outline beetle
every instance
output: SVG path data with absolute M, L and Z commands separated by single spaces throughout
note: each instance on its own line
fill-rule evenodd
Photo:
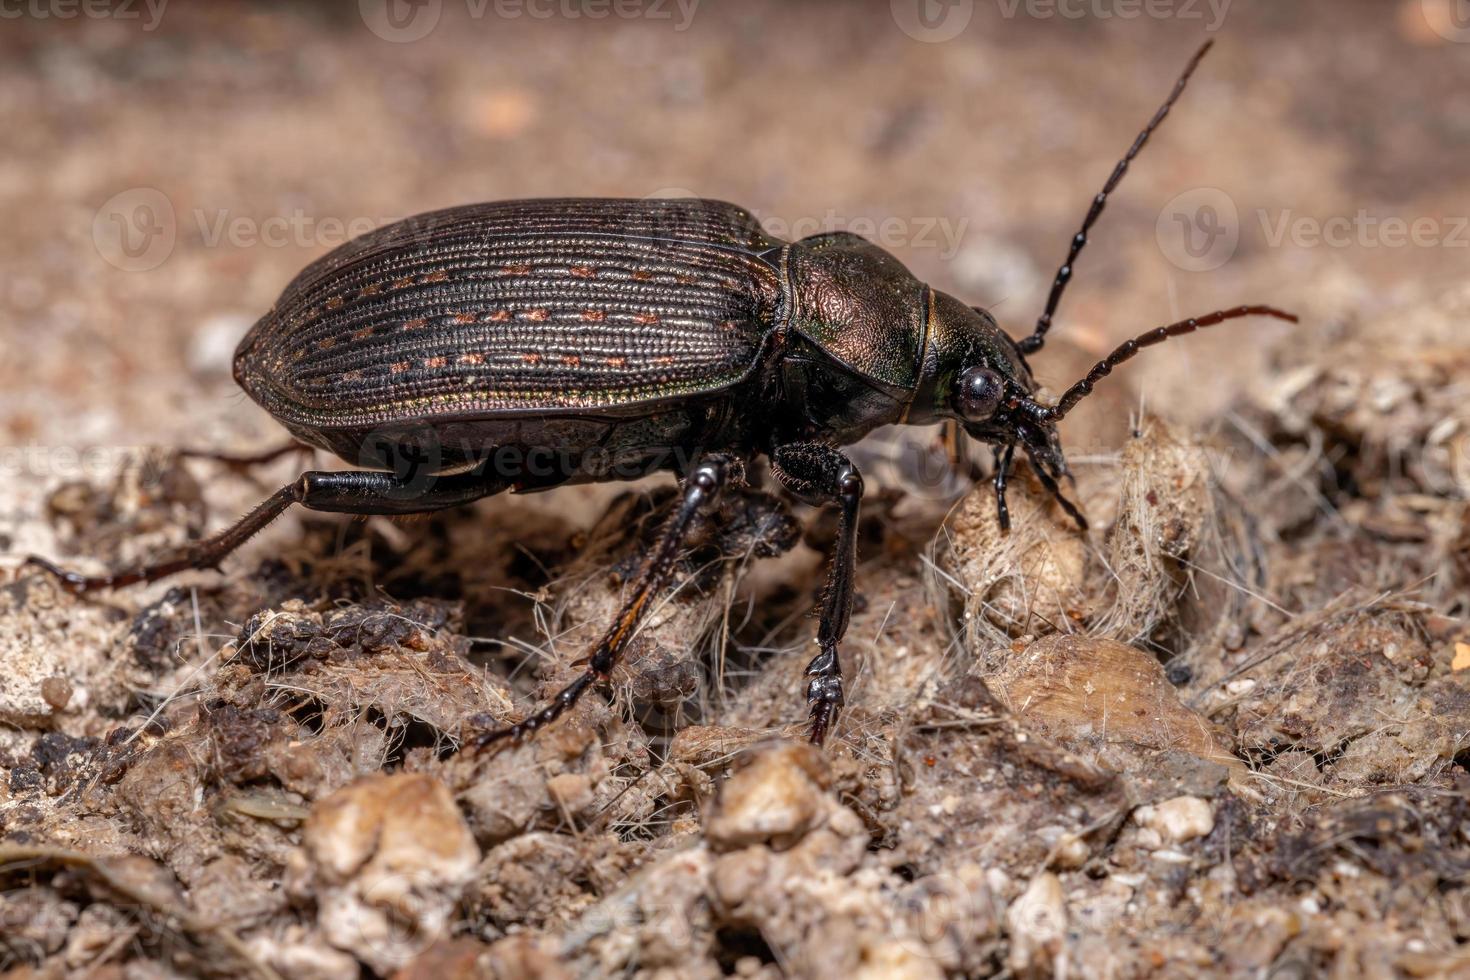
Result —
M 684 488 L 616 618 L 585 661 L 587 669 L 545 706 L 516 725 L 481 734 L 478 745 L 523 737 L 556 720 L 593 685 L 608 678 L 657 593 L 667 585 L 686 534 L 728 483 L 743 480 L 747 463 L 763 455 L 777 481 L 799 499 L 840 508 L 816 640 L 819 651 L 806 669 L 811 741 L 821 744 L 844 700 L 839 649 L 851 611 L 862 476 L 841 448 L 882 425 L 948 422 L 994 451 L 994 496 L 1002 528 L 1009 528 L 1005 486 L 1018 448 L 1045 487 L 1085 530 L 1084 516 L 1061 492 L 1068 473 L 1056 426 L 1104 377 L 1146 345 L 1246 315 L 1296 318 L 1266 305 L 1241 306 L 1159 327 L 1118 347 L 1051 405 L 1039 403 L 1028 357 L 1040 351 L 1088 234 L 1135 157 L 1172 108 L 1210 44 L 1191 58 L 1169 95 L 1117 165 L 1074 236 L 1033 333 L 1014 341 L 988 313 L 918 281 L 896 258 L 859 236 L 838 231 L 785 243 L 766 234 L 748 210 L 708 200 L 531 200 L 458 207 L 393 224 L 353 240 L 305 268 L 242 341 L 233 361 L 236 382 L 299 440 L 368 469 L 305 472 L 230 528 L 154 563 L 92 578 L 31 558 L 75 592 L 147 582 L 187 569 L 211 568 L 292 505 L 351 514 L 420 514 L 495 495 L 674 470 Z

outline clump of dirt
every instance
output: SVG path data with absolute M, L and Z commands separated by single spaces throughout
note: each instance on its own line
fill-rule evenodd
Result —
M 1012 532 L 1000 531 L 990 486 L 977 486 L 947 515 L 876 487 L 863 526 L 860 598 L 844 648 L 849 702 L 826 749 L 804 745 L 802 692 L 830 524 L 763 491 L 735 490 L 707 520 L 612 681 L 531 740 L 481 752 L 473 736 L 523 716 L 566 684 L 613 614 L 674 496 L 669 488 L 612 495 L 591 525 L 509 501 L 408 526 L 307 521 L 284 555 L 193 585 L 79 600 L 39 577 L 18 577 L 0 596 L 4 786 L 0 786 L 0 911 L 8 967 L 52 977 L 104 967 L 161 974 L 307 978 L 491 976 L 865 977 L 1233 975 L 1277 971 L 1446 975 L 1465 968 L 1470 847 L 1470 628 L 1462 620 L 1470 562 L 1460 392 L 1469 291 L 1368 323 L 1332 323 L 1330 344 L 1297 337 L 1215 434 L 1143 416 L 1114 461 L 1081 469 L 1074 492 L 1095 525 L 1087 533 L 1024 471 L 1011 480 Z M 163 479 L 65 487 L 52 496 L 51 529 L 64 549 L 125 563 L 139 546 L 173 546 L 204 526 L 203 496 L 177 460 L 163 460 Z

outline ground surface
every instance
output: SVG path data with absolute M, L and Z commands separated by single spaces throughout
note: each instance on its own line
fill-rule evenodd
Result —
M 1039 373 L 1061 386 L 1121 337 L 1188 313 L 1265 300 L 1303 314 L 1301 327 L 1245 322 L 1149 354 L 1079 411 L 1066 433 L 1094 531 L 1080 535 L 1022 478 L 1012 491 L 1017 532 L 1000 536 L 985 489 L 966 497 L 935 474 L 927 435 L 862 448 L 870 489 L 849 655 L 850 709 L 825 753 L 800 745 L 801 683 L 830 520 L 754 493 L 732 496 L 612 686 L 532 743 L 491 757 L 454 751 L 465 732 L 523 714 L 570 672 L 612 610 L 667 488 L 600 488 L 489 503 L 415 524 L 287 517 L 215 574 L 80 601 L 17 571 L 0 595 L 0 965 L 21 975 L 522 976 L 1314 975 L 1435 976 L 1470 971 L 1470 791 L 1469 468 L 1468 103 L 1470 32 L 1453 1 L 1153 6 L 960 3 L 943 6 L 763 3 L 629 5 L 597 22 L 590 5 L 424 4 L 420 20 L 388 21 L 370 0 L 360 7 L 172 5 L 66 18 L 66 4 L 34 5 L 0 23 L 0 270 L 0 553 L 41 553 L 94 569 L 160 550 L 228 521 L 292 475 L 296 460 L 247 476 L 145 447 L 264 448 L 281 433 L 229 380 L 233 343 L 302 265 L 357 231 L 440 205 L 535 195 L 705 195 L 747 204 L 780 236 L 846 228 L 877 238 L 927 279 L 1026 329 L 1088 199 L 1200 39 L 1219 42 L 1176 114 L 1131 173 L 1085 255 Z

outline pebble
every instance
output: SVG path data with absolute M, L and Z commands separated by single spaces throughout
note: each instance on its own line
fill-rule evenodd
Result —
M 827 775 L 825 760 L 811 746 L 800 743 L 782 743 L 775 746 L 753 750 L 745 764 L 722 785 L 706 825 L 706 838 L 714 850 L 731 850 L 757 844 L 767 844 L 779 850 L 789 847 L 801 839 L 825 811 Z
M 1061 956 L 1068 925 L 1068 917 L 1063 890 L 1057 875 L 1047 872 L 1033 878 L 1022 895 L 1006 911 L 1006 921 L 1011 939 L 1008 963 L 1012 972 L 1021 977 L 1044 976 L 1051 975 Z
M 1209 801 L 1193 796 L 1180 796 L 1152 806 L 1140 807 L 1134 814 L 1139 826 L 1156 831 L 1163 840 L 1178 843 L 1206 836 L 1214 830 L 1214 813 Z

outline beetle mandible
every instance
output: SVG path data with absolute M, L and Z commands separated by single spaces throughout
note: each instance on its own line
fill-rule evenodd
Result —
M 347 243 L 304 269 L 242 341 L 234 358 L 235 380 L 298 439 L 370 470 L 304 473 L 233 526 L 157 562 L 91 578 L 31 557 L 75 592 L 149 582 L 182 570 L 211 568 L 291 506 L 355 514 L 426 513 L 494 495 L 673 470 L 682 479 L 682 499 L 662 529 L 616 619 L 589 655 L 585 672 L 528 719 L 478 737 L 478 745 L 526 735 L 558 718 L 592 685 L 608 678 L 655 595 L 667 585 L 687 531 L 750 460 L 763 455 L 779 483 L 798 498 L 841 508 L 816 639 L 820 651 L 807 667 L 811 741 L 823 742 L 844 700 L 839 652 L 852 605 L 861 475 L 841 449 L 883 424 L 951 422 L 994 450 L 994 489 L 1001 525 L 1009 528 L 1005 484 L 1017 450 L 1081 527 L 1086 521 L 1059 488 L 1069 475 L 1056 426 L 1107 374 L 1147 345 L 1245 315 L 1296 318 L 1269 306 L 1240 306 L 1157 328 L 1121 345 L 1051 405 L 1040 404 L 1027 358 L 1041 349 L 1088 233 L 1137 154 L 1174 105 L 1210 44 L 1200 48 L 1090 205 L 1032 334 L 1014 341 L 988 313 L 923 284 L 891 255 L 855 234 L 827 233 L 789 243 L 767 236 L 746 209 L 708 200 L 529 200 L 453 208 L 390 225 Z

